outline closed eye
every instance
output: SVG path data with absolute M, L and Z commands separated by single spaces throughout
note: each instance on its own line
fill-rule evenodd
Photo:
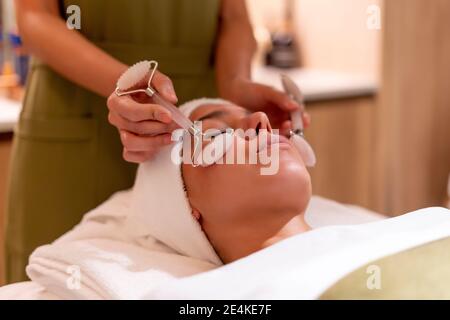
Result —
M 223 134 L 230 132 L 231 128 L 226 128 L 222 129 L 210 129 L 204 134 L 204 138 L 205 138 L 209 139 L 214 138 Z

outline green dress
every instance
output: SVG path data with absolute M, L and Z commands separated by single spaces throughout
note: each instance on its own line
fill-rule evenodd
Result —
M 12 157 L 7 210 L 6 253 L 6 275 L 8 283 L 26 280 L 25 268 L 30 254 L 39 246 L 51 242 L 75 226 L 86 212 L 100 204 L 117 191 L 130 188 L 134 181 L 136 166 L 125 162 L 122 157 L 122 146 L 116 129 L 107 122 L 106 99 L 73 84 L 41 62 L 34 59 L 31 67 L 24 106 L 16 132 Z M 155 59 L 159 62 L 160 70 L 173 79 L 177 94 L 181 102 L 200 97 L 215 95 L 213 59 L 220 4 L 220 0 L 68 0 L 60 2 L 64 13 L 69 5 L 78 5 L 81 10 L 81 34 L 119 60 L 130 65 L 141 60 Z M 92 78 L 97 75 L 92 69 Z

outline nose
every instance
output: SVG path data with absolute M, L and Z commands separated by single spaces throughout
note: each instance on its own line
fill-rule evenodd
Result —
M 254 129 L 256 132 L 256 134 L 259 134 L 260 130 L 265 130 L 268 132 L 272 132 L 272 128 L 268 117 L 264 112 L 256 112 L 251 114 L 245 119 L 246 123 L 246 129 Z

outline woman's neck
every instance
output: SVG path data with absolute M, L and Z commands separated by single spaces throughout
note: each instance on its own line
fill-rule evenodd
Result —
M 231 223 L 227 226 L 222 225 L 217 228 L 221 228 L 221 232 L 214 232 L 216 239 L 210 239 L 224 263 L 229 263 L 271 246 L 281 241 L 291 237 L 311 230 L 311 228 L 306 222 L 304 218 L 304 213 L 299 214 L 285 213 L 280 212 L 275 214 L 273 212 L 269 215 L 262 215 L 258 214 L 258 218 L 254 218 L 246 223 Z
M 307 223 L 304 218 L 304 213 L 301 214 L 294 217 L 281 229 L 275 234 L 269 238 L 265 241 L 260 249 L 263 249 L 271 246 L 281 241 L 291 237 L 311 230 L 311 227 Z

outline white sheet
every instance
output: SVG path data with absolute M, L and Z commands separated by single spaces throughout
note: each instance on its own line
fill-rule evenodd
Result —
M 215 270 L 192 277 L 170 282 L 156 290 L 151 290 L 145 298 L 174 299 L 316 299 L 342 277 L 372 261 L 436 240 L 450 237 L 450 211 L 443 208 L 428 208 L 399 217 L 361 225 L 347 226 L 333 226 L 320 228 L 284 241 L 244 259 Z
M 181 256 L 171 252 L 152 241 L 145 243 L 146 249 L 138 245 L 110 239 L 89 239 L 70 241 L 60 241 L 52 245 L 40 248 L 31 256 L 28 273 L 33 281 L 40 284 L 56 295 L 68 299 L 288 299 L 315 299 L 339 279 L 362 265 L 385 256 L 435 240 L 450 236 L 450 215 L 448 210 L 440 208 L 430 208 L 411 213 L 400 217 L 361 225 L 347 226 L 334 226 L 319 228 L 286 240 L 234 263 L 214 269 L 214 265 L 198 260 Z M 67 273 L 68 268 L 75 265 L 81 270 L 80 287 L 73 290 L 67 284 L 70 277 Z
M 141 245 L 163 254 L 172 254 L 171 250 L 150 239 L 142 239 L 142 243 L 131 244 L 126 234 L 120 231 L 120 226 L 128 211 L 129 192 L 125 191 L 117 194 L 98 208 L 87 215 L 83 223 L 72 231 L 62 237 L 56 242 L 56 246 L 68 244 L 65 248 L 65 253 L 72 249 L 76 252 L 84 251 L 95 252 L 104 258 L 112 256 L 112 262 L 116 256 L 112 254 L 111 248 L 115 246 L 115 251 L 127 251 L 127 260 L 132 253 L 145 256 L 148 252 L 142 252 Z M 59 267 L 54 261 L 46 261 L 42 256 L 35 261 L 36 273 L 40 272 L 40 276 L 36 275 L 35 282 L 9 286 L 0 289 L 0 299 L 40 299 L 73 298 L 89 298 L 93 299 L 112 298 L 113 296 L 102 296 L 102 289 L 96 288 L 93 281 L 88 281 L 90 275 L 86 275 L 85 282 L 92 284 L 89 286 L 85 285 L 81 290 L 71 290 L 67 295 L 67 279 L 71 276 L 67 272 L 67 266 L 63 262 L 60 266 L 59 281 L 45 279 L 49 270 Z M 306 216 L 309 223 L 316 228 L 329 225 L 346 224 L 358 224 L 382 219 L 384 217 L 358 207 L 347 206 L 318 197 L 313 197 Z M 136 291 L 132 285 L 113 298 L 118 298 L 122 295 L 126 295 L 131 298 L 140 298 L 146 292 Z M 105 273 L 99 262 L 100 273 Z M 205 265 L 203 271 L 211 267 Z M 76 254 L 72 259 L 77 260 Z M 65 256 L 59 259 L 65 260 Z

